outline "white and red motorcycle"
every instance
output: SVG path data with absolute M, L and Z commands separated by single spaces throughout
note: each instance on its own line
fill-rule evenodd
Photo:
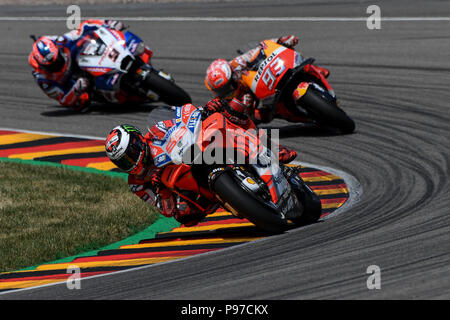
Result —
M 161 101 L 171 105 L 181 105 L 191 102 L 190 95 L 176 84 L 170 75 L 159 70 L 152 66 L 150 60 L 152 53 L 139 37 L 128 31 L 123 32 L 103 27 L 101 27 L 93 31 L 86 33 L 77 43 L 79 49 L 76 61 L 80 69 L 81 75 L 90 79 L 93 101 L 116 103 L 121 104 L 127 102 L 156 102 Z

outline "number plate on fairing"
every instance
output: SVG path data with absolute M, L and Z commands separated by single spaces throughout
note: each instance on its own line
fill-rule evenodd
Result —
M 201 129 L 201 111 L 197 109 L 194 105 L 188 104 L 181 107 L 176 107 L 175 125 L 169 129 L 164 138 L 163 141 L 159 147 L 160 151 L 154 158 L 154 162 L 157 167 L 163 166 L 170 162 L 177 164 L 183 163 L 183 158 L 184 152 L 197 142 Z
M 122 33 L 102 27 L 92 33 L 96 36 L 89 38 L 78 56 L 77 61 L 80 67 L 96 76 L 100 75 L 113 70 L 118 71 L 125 72 L 128 71 L 121 68 L 122 61 L 127 57 L 134 59 L 133 54 L 127 49 L 124 37 Z

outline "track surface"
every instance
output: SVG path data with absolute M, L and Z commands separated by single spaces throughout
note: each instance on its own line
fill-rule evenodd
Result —
M 130 22 L 131 29 L 148 42 L 155 51 L 154 64 L 173 74 L 178 83 L 190 92 L 196 104 L 204 103 L 209 96 L 202 83 L 204 71 L 212 59 L 219 57 L 229 58 L 249 42 L 290 33 L 299 34 L 304 55 L 317 58 L 317 63 L 331 69 L 330 80 L 348 113 L 357 122 L 357 133 L 346 136 L 321 135 L 313 130 L 300 127 L 296 137 L 288 129 L 281 142 L 298 150 L 300 160 L 346 171 L 358 179 L 363 189 L 362 197 L 350 211 L 323 222 L 243 246 L 175 262 L 108 276 L 83 280 L 81 290 L 68 290 L 65 284 L 1 295 L 1 299 L 268 299 L 389 299 L 450 298 L 450 225 L 449 208 L 450 133 L 448 52 L 450 47 L 450 21 L 382 22 L 382 30 L 367 30 L 365 22 L 162 22 Z M 39 91 L 32 81 L 26 61 L 31 44 L 28 35 L 66 32 L 64 22 L 0 22 L 4 31 L 0 55 L 0 127 L 4 127 L 103 136 L 118 123 L 128 122 L 146 128 L 147 109 L 135 109 L 127 112 L 105 108 L 88 115 L 76 115 L 59 109 Z M 86 7 L 86 16 L 159 16 L 232 16 L 236 15 L 249 16 L 364 16 L 368 3 L 340 2 L 307 3 L 303 6 L 287 1 L 274 3 L 263 1 L 244 5 L 231 2 L 204 7 L 179 4 L 141 5 L 133 7 L 116 6 L 102 12 L 96 7 Z M 399 1 L 394 3 L 380 1 L 382 14 L 389 16 L 441 16 L 450 13 L 450 4 L 437 1 Z M 65 8 L 16 9 L 10 8 L 0 10 L 1 15 L 65 15 Z M 366 268 L 375 264 L 381 268 L 381 290 L 368 290 Z M 152 114 L 154 120 L 169 118 L 169 112 L 156 110 Z M 280 121 L 271 126 L 287 125 Z

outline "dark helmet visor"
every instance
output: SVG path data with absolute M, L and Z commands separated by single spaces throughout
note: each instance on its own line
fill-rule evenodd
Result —
M 49 65 L 40 65 L 41 68 L 48 72 L 58 72 L 62 70 L 66 62 L 66 61 L 62 53 L 62 51 L 59 47 L 58 49 L 58 55 L 56 61 Z
M 215 93 L 220 97 L 225 98 L 229 96 L 236 90 L 237 86 L 236 82 L 235 81 L 231 79 L 230 81 L 223 86 L 214 90 Z
M 134 169 L 141 159 L 141 157 L 146 157 L 147 149 L 145 145 L 141 139 L 137 136 L 132 134 L 130 137 L 130 141 L 128 145 L 127 149 L 121 158 L 115 160 L 111 160 L 115 165 L 124 171 L 128 172 Z

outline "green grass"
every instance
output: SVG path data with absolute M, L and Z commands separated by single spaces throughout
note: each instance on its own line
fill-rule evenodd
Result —
M 126 182 L 121 178 L 86 172 L 75 171 L 65 168 L 30 165 L 20 163 L 0 162 L 0 272 L 11 271 L 97 249 L 114 242 L 121 240 L 146 228 L 158 218 L 158 214 L 147 204 L 130 192 Z

